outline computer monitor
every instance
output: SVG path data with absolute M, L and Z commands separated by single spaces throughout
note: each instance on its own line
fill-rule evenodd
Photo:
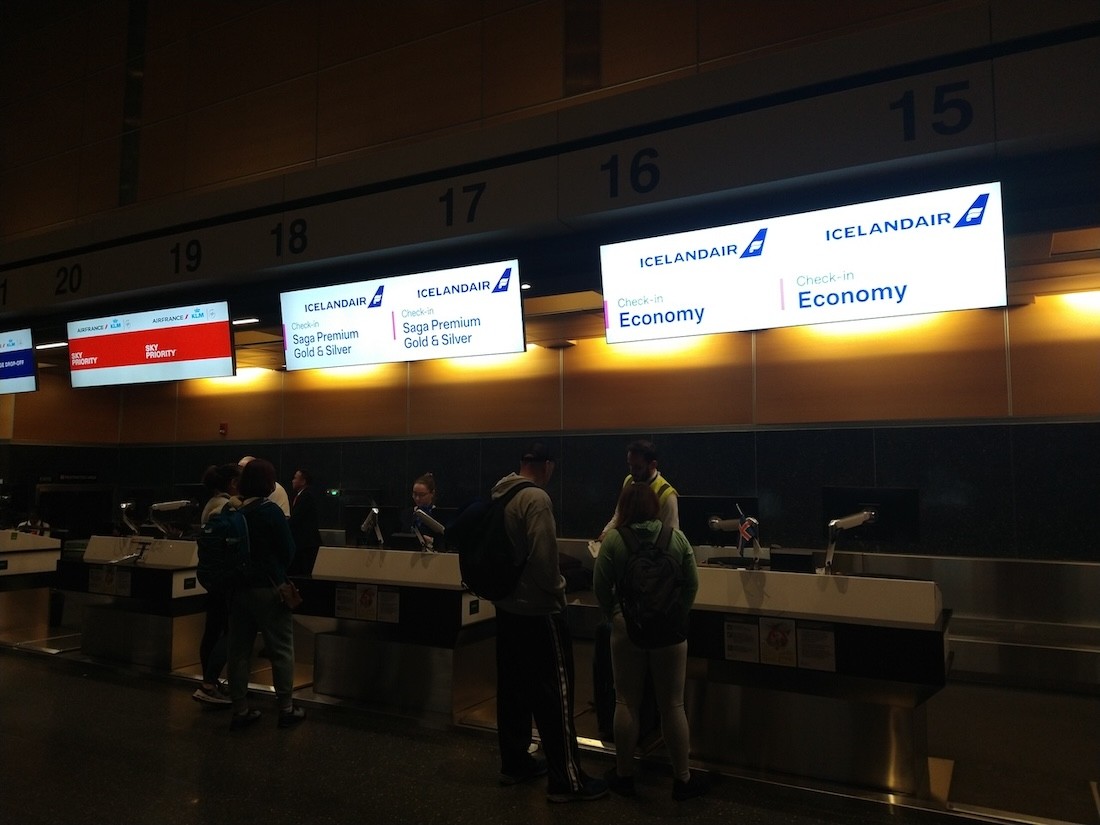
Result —
M 409 532 L 394 532 L 388 536 L 384 545 L 386 549 L 397 550 L 418 551 L 423 549 L 419 538 L 415 533 Z

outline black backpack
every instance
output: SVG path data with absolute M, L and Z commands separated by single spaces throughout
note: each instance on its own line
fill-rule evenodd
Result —
M 248 525 L 243 511 L 228 503 L 218 513 L 213 513 L 196 538 L 198 550 L 197 578 L 200 584 L 211 594 L 224 594 L 233 588 L 242 584 L 251 568 L 251 558 Z
M 618 528 L 628 552 L 626 567 L 617 587 L 617 593 L 630 639 L 637 647 L 649 649 L 676 644 L 687 638 L 687 617 L 682 600 L 684 578 L 681 563 L 669 551 L 673 528 L 664 524 L 656 540 L 641 540 L 636 532 L 628 526 Z
M 495 601 L 509 596 L 515 589 L 528 558 L 518 553 L 507 534 L 504 515 L 506 506 L 520 490 L 537 485 L 530 482 L 516 483 L 506 494 L 494 499 L 479 499 L 466 506 L 446 529 L 445 535 L 450 546 L 457 547 L 462 583 L 479 598 Z

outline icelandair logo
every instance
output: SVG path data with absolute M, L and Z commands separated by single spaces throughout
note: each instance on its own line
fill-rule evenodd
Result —
M 979 196 L 971 206 L 955 225 L 955 228 L 966 227 L 980 225 L 984 216 L 988 202 L 989 197 L 988 192 Z
M 424 287 L 416 290 L 417 298 L 437 298 L 470 293 L 489 291 L 493 294 L 507 292 L 510 286 L 512 267 L 507 267 L 494 286 L 490 280 L 472 281 L 465 281 L 439 286 Z
M 692 249 L 684 249 L 643 256 L 638 259 L 640 269 L 707 260 L 712 258 L 737 257 L 744 259 L 762 256 L 767 228 L 759 229 L 744 251 L 737 243 L 728 243 L 723 245 Z
M 304 312 L 323 312 L 338 309 L 346 309 L 354 307 L 360 307 L 365 305 L 369 308 L 376 307 L 381 305 L 383 287 L 381 285 L 369 302 L 364 295 L 356 295 L 349 297 L 307 303 L 303 305 Z
M 767 228 L 766 227 L 759 230 L 745 251 L 740 258 L 758 257 L 762 255 Z
M 826 241 L 834 241 L 878 235 L 904 231 L 942 226 L 952 226 L 953 217 L 951 212 L 940 212 L 928 214 L 890 217 L 873 223 L 825 229 Z M 954 224 L 952 228 L 962 228 L 980 225 L 985 214 L 989 197 L 988 193 L 981 194 Z
M 507 292 L 509 288 L 511 277 L 511 267 L 507 267 L 503 273 L 492 291 L 495 293 Z

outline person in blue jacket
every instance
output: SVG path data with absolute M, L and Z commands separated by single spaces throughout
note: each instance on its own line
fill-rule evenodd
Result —
M 261 711 L 249 706 L 248 691 L 252 651 L 257 631 L 261 634 L 271 662 L 276 701 L 279 711 L 278 726 L 284 728 L 296 725 L 305 718 L 305 710 L 293 704 L 294 653 L 292 612 L 282 600 L 276 588 L 287 580 L 287 571 L 294 556 L 295 548 L 287 521 L 280 506 L 267 499 L 275 488 L 275 470 L 271 462 L 255 458 L 242 468 L 238 488 L 242 500 L 239 508 L 247 520 L 252 563 L 243 583 L 232 590 L 230 602 L 227 670 L 233 707 L 231 730 L 247 728 L 261 717 Z

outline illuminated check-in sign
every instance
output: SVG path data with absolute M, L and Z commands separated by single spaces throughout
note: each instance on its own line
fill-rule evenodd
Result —
M 283 293 L 281 299 L 286 368 L 296 370 L 520 352 L 525 351 L 525 344 L 517 260 Z
M 84 387 L 165 381 L 206 377 L 222 377 L 234 374 L 234 353 L 228 305 L 225 301 L 153 311 L 112 316 L 68 323 L 70 376 L 73 387 Z
M 1006 280 L 1000 183 L 990 183 L 601 246 L 606 338 L 611 343 L 1001 306 L 1006 303 Z
M 0 333 L 0 394 L 37 391 L 37 377 L 31 330 L 29 328 Z

